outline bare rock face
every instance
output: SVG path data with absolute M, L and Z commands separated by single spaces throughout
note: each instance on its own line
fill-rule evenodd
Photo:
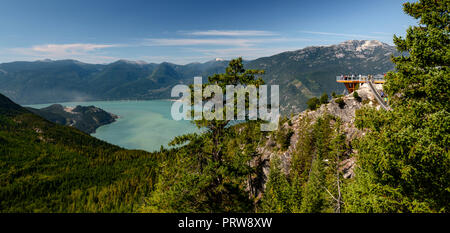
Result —
M 350 158 L 343 160 L 340 164 L 340 170 L 343 174 L 343 178 L 347 179 L 350 178 L 354 177 L 354 169 L 356 161 L 355 157 L 350 157 Z
M 352 147 L 352 141 L 357 138 L 364 136 L 365 132 L 356 128 L 354 124 L 356 111 L 365 105 L 371 106 L 379 109 L 380 108 L 367 84 L 362 84 L 357 91 L 360 98 L 357 99 L 351 94 L 341 97 L 345 104 L 341 104 L 336 103 L 336 98 L 331 100 L 328 104 L 324 104 L 314 111 L 307 110 L 297 115 L 290 119 L 292 124 L 285 123 L 282 127 L 290 128 L 294 131 L 289 148 L 283 152 L 274 150 L 274 140 L 270 137 L 264 145 L 258 148 L 258 151 L 261 155 L 261 160 L 265 161 L 263 165 L 264 176 L 263 183 L 261 186 L 264 190 L 270 170 L 270 159 L 277 157 L 280 158 L 282 165 L 282 170 L 288 174 L 292 156 L 296 148 L 297 142 L 299 137 L 298 132 L 300 132 L 300 120 L 306 117 L 311 120 L 310 124 L 314 124 L 318 117 L 328 114 L 333 115 L 341 119 L 342 123 L 341 128 L 342 132 L 346 135 L 346 143 L 350 149 L 346 152 L 346 156 L 341 163 L 341 169 L 344 178 L 350 178 L 354 177 L 354 167 L 356 163 L 356 159 L 353 155 L 357 152 Z M 382 89 L 382 85 L 375 85 L 377 89 Z

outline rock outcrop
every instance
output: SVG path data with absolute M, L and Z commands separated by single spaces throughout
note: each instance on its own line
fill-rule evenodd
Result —
M 353 155 L 357 152 L 352 148 L 352 141 L 355 139 L 363 136 L 365 132 L 356 128 L 354 124 L 356 111 L 365 105 L 372 106 L 378 109 L 380 108 L 368 84 L 362 84 L 357 91 L 360 98 L 356 98 L 351 94 L 340 97 L 345 104 L 336 103 L 337 98 L 332 99 L 328 104 L 324 104 L 314 111 L 308 110 L 304 111 L 290 119 L 290 123 L 285 123 L 280 127 L 291 129 L 294 133 L 290 139 L 290 146 L 285 151 L 274 150 L 274 139 L 269 136 L 264 145 L 259 147 L 258 150 L 262 157 L 257 159 L 264 162 L 263 167 L 264 175 L 263 184 L 259 185 L 264 189 L 270 170 L 270 160 L 276 156 L 276 157 L 280 158 L 284 172 L 288 173 L 293 153 L 295 152 L 299 136 L 300 128 L 300 120 L 306 118 L 310 119 L 310 124 L 314 124 L 318 117 L 328 114 L 338 117 L 341 121 L 341 131 L 345 134 L 348 147 L 345 158 L 342 160 L 340 169 L 343 173 L 343 178 L 350 178 L 354 176 L 353 172 L 356 160 Z M 377 84 L 375 87 L 378 91 L 382 89 L 382 85 Z

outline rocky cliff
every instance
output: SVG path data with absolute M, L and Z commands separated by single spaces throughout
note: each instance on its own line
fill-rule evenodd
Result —
M 258 151 L 261 155 L 257 162 L 255 159 L 255 164 L 262 162 L 264 177 L 263 183 L 259 186 L 265 189 L 265 184 L 270 171 L 270 160 L 276 157 L 280 158 L 284 172 L 289 173 L 292 155 L 299 148 L 296 148 L 301 133 L 310 133 L 302 130 L 302 122 L 307 119 L 310 125 L 314 124 L 318 118 L 328 114 L 340 120 L 340 131 L 345 134 L 345 141 L 347 150 L 344 157 L 341 161 L 340 166 L 344 178 L 350 178 L 354 176 L 353 170 L 355 165 L 355 158 L 354 156 L 356 152 L 353 146 L 353 140 L 364 135 L 365 132 L 356 128 L 354 124 L 356 111 L 365 105 L 374 107 L 379 109 L 380 107 L 368 84 L 362 84 L 357 91 L 360 98 L 355 98 L 353 94 L 331 99 L 328 104 L 323 104 L 314 111 L 308 110 L 304 111 L 299 114 L 292 117 L 281 125 L 278 130 L 291 130 L 292 134 L 289 145 L 286 150 L 280 149 L 280 146 L 276 144 L 275 134 L 269 135 L 264 145 L 259 147 Z M 378 84 L 374 86 L 378 90 L 382 90 L 382 85 Z M 336 101 L 341 98 L 343 102 Z

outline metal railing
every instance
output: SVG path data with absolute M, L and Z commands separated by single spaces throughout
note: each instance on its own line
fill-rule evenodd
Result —
M 347 81 L 362 82 L 366 82 L 370 79 L 372 79 L 374 81 L 384 81 L 384 75 L 379 74 L 379 75 L 372 76 L 374 75 L 344 75 L 336 76 L 336 81 Z
M 387 104 L 379 94 L 375 87 L 373 85 L 374 79 L 369 79 L 369 83 L 368 81 L 369 86 L 375 97 L 375 98 L 382 108 L 387 111 L 391 110 L 390 106 Z

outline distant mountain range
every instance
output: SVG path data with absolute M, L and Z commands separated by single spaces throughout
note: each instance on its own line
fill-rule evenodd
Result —
M 14 101 L 21 104 L 31 104 L 73 101 L 135 99 L 154 99 L 169 98 L 171 89 L 174 85 L 183 83 L 188 84 L 192 82 L 194 76 L 201 76 L 206 77 L 215 73 L 223 73 L 229 62 L 220 59 L 216 59 L 205 63 L 192 63 L 185 65 L 178 65 L 166 62 L 159 64 L 120 60 L 110 64 L 88 64 L 73 60 L 61 60 L 55 61 L 47 60 L 31 62 L 13 62 L 0 64 L 0 91 Z M 390 59 L 391 55 L 397 53 L 395 47 L 377 41 L 357 40 L 351 40 L 336 45 L 307 47 L 303 49 L 281 53 L 276 55 L 245 62 L 246 68 L 263 69 L 267 71 L 263 78 L 267 84 L 280 84 L 280 103 L 282 113 L 297 112 L 305 109 L 307 99 L 325 92 L 329 93 L 334 92 L 340 93 L 345 91 L 344 86 L 335 82 L 335 76 L 342 74 L 380 74 L 392 70 L 394 66 Z

